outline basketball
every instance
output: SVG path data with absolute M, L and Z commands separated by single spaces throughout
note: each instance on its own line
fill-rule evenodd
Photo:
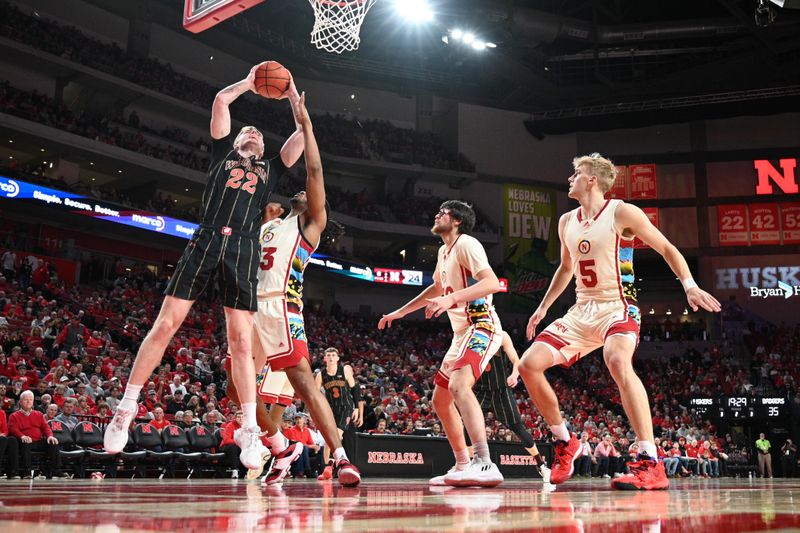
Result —
M 281 97 L 289 88 L 291 79 L 291 75 L 288 70 L 279 63 L 275 61 L 265 61 L 259 65 L 256 71 L 255 82 L 257 93 L 264 97 L 276 99 Z

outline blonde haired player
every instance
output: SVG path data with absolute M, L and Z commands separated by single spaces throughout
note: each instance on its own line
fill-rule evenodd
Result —
M 393 321 L 425 306 L 425 318 L 437 317 L 447 311 L 454 334 L 451 345 L 434 380 L 433 406 L 442 423 L 457 463 L 444 475 L 430 479 L 432 485 L 473 486 L 495 486 L 503 482 L 503 477 L 496 465 L 491 461 L 486 437 L 484 415 L 472 388 L 502 343 L 501 324 L 492 304 L 492 294 L 500 290 L 499 281 L 489 265 L 485 250 L 478 240 L 468 234 L 475 224 L 475 214 L 471 207 L 463 202 L 452 200 L 443 203 L 435 216 L 432 231 L 445 242 L 439 251 L 433 284 L 401 308 L 382 317 L 378 325 L 379 329 L 390 327 Z M 465 426 L 473 446 L 474 456 L 471 463 L 464 435 Z
M 519 372 L 535 404 L 549 425 L 557 441 L 550 483 L 562 483 L 571 477 L 579 448 L 578 440 L 569 434 L 560 414 L 558 401 L 544 374 L 553 365 L 570 366 L 594 350 L 602 347 L 604 360 L 619 389 L 623 407 L 638 438 L 640 453 L 638 460 L 629 464 L 630 473 L 612 481 L 612 488 L 635 490 L 666 489 L 669 485 L 662 463 L 658 463 L 647 394 L 632 365 L 632 358 L 639 341 L 640 314 L 633 285 L 632 240 L 638 237 L 661 255 L 682 283 L 690 306 L 696 311 L 700 308 L 717 313 L 721 306 L 715 298 L 698 287 L 683 256 L 650 222 L 640 208 L 618 200 L 606 200 L 603 195 L 612 187 L 617 172 L 612 162 L 597 153 L 573 159 L 574 172 L 569 178 L 569 197 L 578 201 L 580 206 L 560 217 L 561 262 L 542 301 L 530 318 L 526 334 L 531 340 L 538 324 L 544 319 L 549 308 L 575 275 L 577 302 L 564 317 L 556 320 L 543 330 L 524 354 L 519 367 Z

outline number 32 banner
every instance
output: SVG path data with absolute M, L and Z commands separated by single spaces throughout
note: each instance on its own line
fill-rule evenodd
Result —
M 747 205 L 743 204 L 737 204 L 735 205 L 721 205 L 717 207 L 719 242 L 720 246 L 728 246 L 749 245 L 748 218 L 748 212 Z

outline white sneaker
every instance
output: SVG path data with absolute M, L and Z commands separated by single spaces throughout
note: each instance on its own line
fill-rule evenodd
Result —
M 261 477 L 265 466 L 272 456 L 269 451 L 265 446 L 264 452 L 261 459 L 260 467 L 255 469 L 248 469 L 246 476 L 246 478 L 248 481 L 257 479 Z
M 498 485 L 503 482 L 504 478 L 495 464 L 491 462 L 485 463 L 473 460 L 466 469 L 450 473 L 444 476 L 444 480 L 447 485 L 461 487 L 475 486 L 484 487 L 493 487 Z
M 550 482 L 550 478 L 551 470 L 544 464 L 539 467 L 539 472 L 545 484 L 549 484 Z
M 258 425 L 250 428 L 240 428 L 235 431 L 234 436 L 234 441 L 241 448 L 240 459 L 241 464 L 248 469 L 254 469 L 263 468 L 262 457 L 268 451 L 260 439 L 261 431 Z
M 114 454 L 121 452 L 127 444 L 129 439 L 128 430 L 136 412 L 134 409 L 129 410 L 125 409 L 118 406 L 111 421 L 105 430 L 104 437 L 104 448 L 107 453 Z
M 445 480 L 445 476 L 446 476 L 452 473 L 464 470 L 469 466 L 469 463 L 464 464 L 460 465 L 457 463 L 448 470 L 445 474 L 431 478 L 429 481 L 429 486 L 446 486 Z

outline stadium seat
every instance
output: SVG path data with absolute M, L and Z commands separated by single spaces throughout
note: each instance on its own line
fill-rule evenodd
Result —
M 170 451 L 164 451 L 164 445 L 161 434 L 152 426 L 148 423 L 140 423 L 135 426 L 133 430 L 133 438 L 137 448 L 146 452 L 145 458 L 142 460 L 142 464 L 158 466 L 160 478 L 170 471 L 174 452 Z
M 192 451 L 201 453 L 201 464 L 212 469 L 215 476 L 220 472 L 220 466 L 225 456 L 225 453 L 220 453 L 215 451 L 218 447 L 218 437 L 207 428 L 203 426 L 194 426 L 185 432 L 186 434 Z
M 106 452 L 103 448 L 103 431 L 95 424 L 91 422 L 85 421 L 79 423 L 73 430 L 74 443 L 85 451 L 83 463 L 83 471 L 96 467 L 104 468 L 112 477 L 116 477 L 116 469 L 112 467 L 116 460 L 116 455 Z
M 122 464 L 133 468 L 133 473 L 132 477 L 134 477 L 138 474 L 143 477 L 144 473 L 140 466 L 141 461 L 146 457 L 146 451 L 142 450 L 137 450 L 133 437 L 133 433 L 129 431 L 128 438 L 128 442 L 125 448 L 121 453 Z
M 174 477 L 174 468 L 180 464 L 186 465 L 188 472 L 187 479 L 192 475 L 195 466 L 197 466 L 202 458 L 202 453 L 190 451 L 190 444 L 184 429 L 175 425 L 170 425 L 163 429 L 161 436 L 164 444 L 164 448 L 174 452 L 172 464 L 172 473 Z
M 60 421 L 51 419 L 48 423 L 54 436 L 59 441 L 59 456 L 62 465 L 69 464 L 75 464 L 74 474 L 79 477 L 83 477 L 83 461 L 86 451 L 76 447 L 72 432 Z

